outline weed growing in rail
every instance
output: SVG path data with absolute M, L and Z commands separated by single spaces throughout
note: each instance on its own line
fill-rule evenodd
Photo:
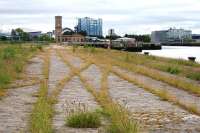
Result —
M 94 112 L 90 111 L 89 110 L 87 107 L 88 107 L 85 103 L 77 102 L 79 101 L 74 101 L 70 103 L 67 103 L 67 107 L 66 109 L 67 113 L 65 114 L 67 114 L 66 123 L 67 126 L 77 128 L 97 128 L 101 126 L 101 123 L 100 114 L 96 113 L 98 112 L 92 111 Z
M 51 122 L 51 118 L 53 114 L 53 110 L 51 101 L 48 97 L 48 87 L 49 69 L 49 55 L 47 54 L 45 54 L 44 60 L 45 62 L 43 68 L 43 73 L 45 78 L 41 80 L 40 87 L 38 94 L 38 99 L 34 106 L 31 116 L 31 120 L 30 129 L 31 133 L 49 133 L 53 132 L 52 129 Z

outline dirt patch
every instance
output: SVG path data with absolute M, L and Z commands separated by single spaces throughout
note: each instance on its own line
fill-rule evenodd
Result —
M 97 66 L 93 64 L 94 65 L 92 65 L 87 69 L 81 73 L 82 75 L 83 76 L 84 76 L 89 84 L 94 85 L 92 86 L 98 90 L 100 90 L 101 86 L 101 80 L 102 76 L 101 71 Z

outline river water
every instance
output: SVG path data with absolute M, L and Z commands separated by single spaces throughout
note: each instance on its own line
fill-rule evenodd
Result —
M 196 57 L 196 61 L 200 63 L 200 47 L 194 47 L 178 46 L 162 46 L 162 50 L 143 50 L 143 52 L 149 52 L 151 56 L 152 55 L 164 57 L 167 57 L 180 59 L 184 59 L 188 60 L 188 57 Z

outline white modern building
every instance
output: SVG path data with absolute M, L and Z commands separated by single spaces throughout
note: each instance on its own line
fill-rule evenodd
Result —
M 190 30 L 179 29 L 173 28 L 169 28 L 171 29 L 158 31 L 153 31 L 151 34 L 151 42 L 156 43 L 175 43 L 173 42 L 177 43 L 192 39 L 192 31 Z

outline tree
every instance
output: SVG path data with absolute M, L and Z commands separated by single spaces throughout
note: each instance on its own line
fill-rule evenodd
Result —
M 151 40 L 150 36 L 148 35 L 133 35 L 135 34 L 131 35 L 125 34 L 125 37 L 131 38 L 135 38 L 137 42 L 138 41 L 145 42 L 150 42 Z
M 30 37 L 28 33 L 24 32 L 21 28 L 17 28 L 17 29 L 11 31 L 11 35 L 13 40 L 18 40 L 25 41 L 29 41 L 30 39 Z
M 5 36 L 0 36 L 0 40 L 2 41 L 6 41 L 7 39 L 7 37 Z
M 116 36 L 118 35 L 112 36 L 107 35 L 106 38 L 106 39 L 110 39 L 115 40 L 119 38 L 121 38 L 121 36 Z
M 53 41 L 53 38 L 50 37 L 46 34 L 41 35 L 38 39 L 40 40 L 38 41 Z

